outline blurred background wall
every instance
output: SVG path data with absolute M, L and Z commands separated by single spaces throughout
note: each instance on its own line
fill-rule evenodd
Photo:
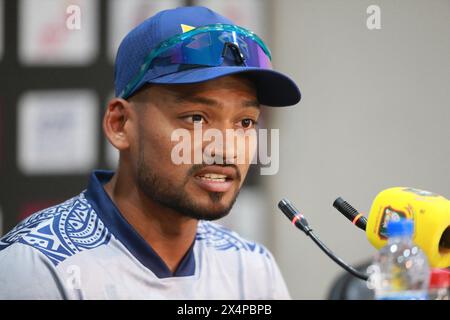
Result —
M 280 128 L 280 170 L 278 175 L 263 179 L 274 206 L 279 198 L 287 196 L 300 207 L 321 239 L 345 260 L 354 264 L 367 260 L 375 252 L 362 233 L 330 206 L 336 197 L 341 196 L 363 212 L 368 212 L 375 196 L 385 188 L 396 186 L 411 186 L 428 190 L 450 197 L 450 0 L 426 1 L 418 0 L 370 1 L 354 0 L 322 1 L 277 1 L 273 3 L 273 29 L 272 44 L 277 68 L 292 75 L 298 81 L 304 97 L 297 107 L 273 113 L 273 127 Z M 339 269 L 309 239 L 286 223 L 274 208 L 273 219 L 274 249 L 293 296 L 297 298 L 323 298 Z M 367 6 L 377 4 L 381 10 L 381 30 L 368 30 L 366 26 Z
M 277 259 L 293 298 L 300 299 L 325 299 L 335 278 L 343 273 L 313 243 L 291 225 L 275 207 L 282 197 L 288 197 L 302 210 L 321 239 L 346 261 L 357 264 L 368 260 L 375 252 L 361 233 L 330 206 L 336 197 L 342 196 L 363 212 L 368 212 L 377 193 L 391 186 L 411 186 L 450 196 L 450 0 L 291 0 L 208 0 L 196 1 L 170 0 L 0 0 L 0 235 L 32 212 L 64 200 L 85 188 L 89 172 L 94 168 L 115 169 L 117 154 L 102 137 L 100 122 L 106 102 L 113 96 L 113 67 L 115 52 L 122 38 L 133 26 L 160 10 L 177 6 L 198 4 L 207 6 L 250 28 L 267 40 L 274 57 L 274 66 L 296 80 L 302 91 L 302 101 L 295 107 L 265 110 L 264 121 L 268 127 L 280 129 L 280 165 L 278 175 L 260 177 L 258 168 L 253 168 L 232 212 L 222 223 L 267 246 Z M 370 5 L 378 5 L 381 11 L 381 29 L 368 30 L 366 22 L 370 15 L 366 11 Z M 70 19 L 74 13 L 73 4 L 81 9 L 81 25 Z

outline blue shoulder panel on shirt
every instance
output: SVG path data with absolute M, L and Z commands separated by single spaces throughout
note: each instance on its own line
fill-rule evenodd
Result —
M 63 203 L 38 212 L 24 220 L 0 239 L 0 251 L 15 243 L 21 243 L 29 245 L 40 251 L 50 259 L 55 266 L 67 258 L 77 253 L 87 249 L 91 249 L 108 243 L 111 237 L 111 233 L 106 228 L 82 193 L 80 195 L 68 200 Z
M 235 251 L 243 250 L 247 251 L 254 252 L 264 255 L 270 259 L 270 256 L 264 246 L 257 243 L 248 241 L 239 236 L 237 233 L 218 224 L 205 221 L 200 221 L 198 225 L 197 230 L 196 241 L 204 241 L 207 247 L 212 247 L 220 251 L 231 250 L 237 250 Z

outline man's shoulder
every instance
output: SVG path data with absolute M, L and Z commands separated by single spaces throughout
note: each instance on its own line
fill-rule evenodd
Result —
M 83 193 L 70 199 L 62 203 L 37 212 L 26 218 L 0 239 L 0 252 L 14 244 L 30 246 L 43 254 L 56 266 L 61 262 L 81 251 L 97 247 L 101 245 L 109 242 L 111 235 L 90 204 Z
M 196 241 L 202 242 L 207 248 L 211 248 L 218 251 L 229 251 L 242 253 L 244 254 L 249 253 L 253 255 L 255 254 L 268 259 L 272 259 L 272 256 L 269 250 L 263 245 L 253 241 L 246 239 L 234 231 L 217 223 L 201 220 L 198 225 L 197 230 Z

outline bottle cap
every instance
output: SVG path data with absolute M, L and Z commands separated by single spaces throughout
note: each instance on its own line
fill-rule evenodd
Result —
M 390 220 L 387 226 L 387 231 L 388 237 L 405 236 L 412 236 L 414 227 L 414 223 L 412 220 L 408 219 L 401 219 L 397 221 Z
M 449 271 L 445 269 L 433 268 L 431 271 L 430 278 L 430 282 L 429 287 L 432 288 L 446 288 L 450 287 L 450 271 Z

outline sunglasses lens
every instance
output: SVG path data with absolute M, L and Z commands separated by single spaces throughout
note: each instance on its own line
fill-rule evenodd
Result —
M 169 64 L 176 64 L 210 66 L 233 65 L 243 65 L 248 67 L 271 68 L 270 59 L 264 51 L 256 41 L 249 37 L 242 36 L 235 32 L 223 31 L 214 31 L 212 32 L 198 34 L 184 40 L 164 52 L 155 59 L 154 64 L 160 65 Z

